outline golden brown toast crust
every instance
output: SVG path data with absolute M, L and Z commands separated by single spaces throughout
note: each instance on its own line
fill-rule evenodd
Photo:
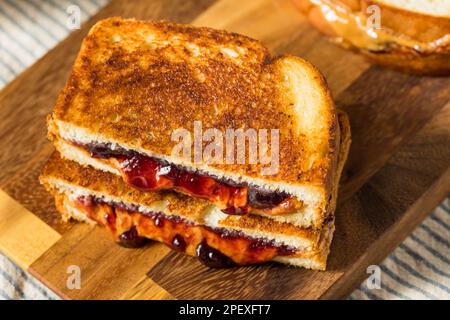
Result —
M 343 5 L 349 12 L 364 16 L 368 6 L 376 4 L 380 9 L 381 17 L 381 28 L 394 37 L 388 41 L 386 49 L 379 52 L 375 52 L 364 47 L 352 45 L 344 35 L 342 45 L 363 54 L 371 61 L 375 63 L 413 73 L 436 75 L 446 75 L 450 73 L 450 39 L 445 40 L 435 47 L 431 47 L 423 52 L 418 52 L 412 47 L 397 44 L 395 37 L 411 40 L 412 44 L 416 43 L 417 45 L 433 43 L 440 39 L 443 40 L 450 35 L 450 18 L 433 16 L 411 11 L 403 10 L 375 0 L 328 0 L 324 2 L 334 5 Z M 319 12 L 319 7 L 310 0 L 294 0 L 302 12 L 306 14 L 311 23 L 321 31 L 333 38 L 340 37 L 329 22 Z
M 58 136 L 56 122 L 68 123 L 102 135 L 106 138 L 157 154 L 169 156 L 175 143 L 171 140 L 171 133 L 178 128 L 192 129 L 194 120 L 201 120 L 203 128 L 216 128 L 225 132 L 226 128 L 280 129 L 280 159 L 279 172 L 271 176 L 260 176 L 261 164 L 210 164 L 209 167 L 236 174 L 294 185 L 308 184 L 322 189 L 324 204 L 331 191 L 333 171 L 337 161 L 337 125 L 336 112 L 324 79 L 316 69 L 302 59 L 289 56 L 271 59 L 267 49 L 257 41 L 241 35 L 205 28 L 200 28 L 164 22 L 126 20 L 111 18 L 97 23 L 83 42 L 80 52 L 66 86 L 58 98 L 55 110 L 49 122 L 50 135 Z M 293 101 L 296 97 L 289 90 L 283 70 L 287 64 L 300 65 L 315 88 L 314 94 L 322 97 L 320 123 L 314 123 L 318 133 L 313 138 L 305 132 L 298 132 L 295 119 L 302 116 L 301 111 L 293 111 Z

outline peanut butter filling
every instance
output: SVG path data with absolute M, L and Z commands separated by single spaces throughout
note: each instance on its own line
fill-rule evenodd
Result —
M 440 38 L 427 42 L 419 41 L 403 34 L 393 32 L 392 30 L 375 25 L 373 21 L 369 21 L 368 15 L 361 12 L 355 12 L 344 5 L 328 0 L 310 0 L 311 5 L 306 9 L 306 13 L 313 24 L 321 31 L 331 36 L 335 37 L 335 40 L 343 44 L 350 44 L 360 49 L 364 49 L 373 52 L 388 52 L 399 47 L 422 55 L 428 55 L 440 51 L 448 51 L 450 44 L 450 35 L 446 35 Z

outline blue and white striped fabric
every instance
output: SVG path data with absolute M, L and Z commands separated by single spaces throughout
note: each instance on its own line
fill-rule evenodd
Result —
M 450 299 L 450 198 L 448 198 L 380 265 L 381 275 L 381 289 L 369 289 L 365 281 L 348 299 Z M 81 10 L 81 21 L 85 20 L 106 4 L 109 0 L 0 0 L 0 89 L 4 86 L 69 34 L 71 30 L 67 25 L 68 16 L 67 9 L 70 5 L 77 5 Z M 57 299 L 56 295 L 27 273 L 23 271 L 7 258 L 0 253 L 0 299 Z
M 369 289 L 365 281 L 349 298 L 353 299 L 450 299 L 450 196 L 435 209 L 433 213 L 419 226 L 415 230 L 380 266 L 381 272 L 381 289 Z
M 81 21 L 85 21 L 89 17 L 97 12 L 109 0 L 0 0 L 0 88 L 16 77 L 15 76 L 33 63 L 50 49 L 67 36 L 70 31 L 70 24 L 68 24 L 69 14 L 67 11 L 70 5 L 75 5 L 79 7 L 81 15 Z

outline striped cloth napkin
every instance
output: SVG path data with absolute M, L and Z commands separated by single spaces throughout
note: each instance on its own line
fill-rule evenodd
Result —
M 374 267 L 378 271 L 373 274 L 370 281 L 366 281 L 350 295 L 348 299 L 450 299 L 450 196 L 380 265 Z M 81 11 L 81 23 L 98 11 L 109 0 L 0 0 L 0 89 L 70 33 L 72 27 L 68 22 L 68 17 L 73 11 L 68 12 L 69 6 L 75 5 Z M 59 299 L 56 295 L 26 272 L 22 270 L 4 255 L 0 254 L 0 299 Z M 372 277 L 380 274 L 379 283 Z

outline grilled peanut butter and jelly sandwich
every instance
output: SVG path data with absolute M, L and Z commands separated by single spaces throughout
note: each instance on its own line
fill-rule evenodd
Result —
M 261 43 L 248 37 L 224 31 L 160 21 L 140 21 L 132 19 L 110 18 L 96 23 L 84 40 L 66 85 L 58 97 L 54 111 L 48 118 L 48 136 L 57 148 L 45 167 L 40 180 L 55 197 L 56 205 L 63 218 L 96 223 L 109 229 L 115 240 L 126 247 L 137 247 L 151 240 L 161 241 L 173 249 L 196 257 L 208 267 L 228 267 L 273 261 L 324 271 L 334 229 L 334 214 L 339 180 L 350 144 L 350 130 L 347 116 L 335 107 L 325 81 L 317 69 L 305 60 L 291 55 L 273 57 Z

